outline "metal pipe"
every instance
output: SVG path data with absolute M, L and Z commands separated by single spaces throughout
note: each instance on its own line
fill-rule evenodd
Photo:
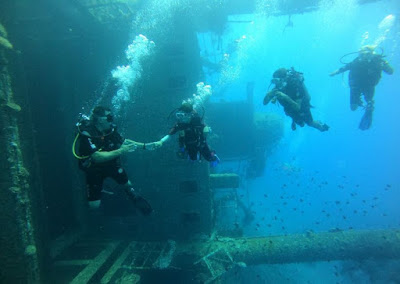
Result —
M 236 239 L 226 238 L 205 242 L 198 242 L 183 244 L 179 244 L 174 258 L 171 263 L 172 266 L 183 267 L 190 262 L 190 258 L 195 263 L 201 263 L 202 260 L 206 260 L 208 255 L 213 255 L 217 254 L 231 256 L 233 265 L 239 263 L 249 265 L 303 262 L 323 261 L 353 259 L 378 258 L 400 258 L 400 230 L 392 230 L 371 230 L 359 231 L 355 230 L 315 233 L 311 232 L 304 234 L 295 234 L 282 236 Z

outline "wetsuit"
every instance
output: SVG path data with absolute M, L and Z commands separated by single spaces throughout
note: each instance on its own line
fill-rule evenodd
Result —
M 291 127 L 294 131 L 296 128 L 296 124 L 302 127 L 306 124 L 323 132 L 328 130 L 329 126 L 313 119 L 310 109 L 311 108 L 310 101 L 310 96 L 305 86 L 302 73 L 298 72 L 293 69 L 288 72 L 283 67 L 275 72 L 273 82 L 276 86 L 269 92 L 268 92 L 264 98 L 263 104 L 266 105 L 272 100 L 278 100 L 283 107 L 286 115 L 292 118 L 292 123 Z
M 351 109 L 353 110 L 362 105 L 361 96 L 363 93 L 365 101 L 373 108 L 373 99 L 375 90 L 375 86 L 380 82 L 382 70 L 383 71 L 388 74 L 393 74 L 393 69 L 386 60 L 384 60 L 382 55 L 376 54 L 370 54 L 366 56 L 359 56 L 352 61 L 341 68 L 337 72 L 337 74 L 342 73 L 349 70 L 350 101 Z
M 180 131 L 183 131 L 183 135 L 179 136 L 179 144 L 180 148 L 186 151 L 189 156 L 190 160 L 196 160 L 200 159 L 200 154 L 208 161 L 215 161 L 216 159 L 209 147 L 206 141 L 206 138 L 204 134 L 204 129 L 206 126 L 201 120 L 201 118 L 196 114 L 194 114 L 189 123 L 184 123 L 180 122 L 176 123 L 174 127 L 169 131 L 169 135 L 173 135 Z
M 103 183 L 105 178 L 112 178 L 119 184 L 126 184 L 128 181 L 128 177 L 125 170 L 121 166 L 121 161 L 119 157 L 112 160 L 100 163 L 95 163 L 90 156 L 97 151 L 109 151 L 116 150 L 120 148 L 124 140 L 114 127 L 110 130 L 109 134 L 104 135 L 89 121 L 88 121 L 81 124 L 79 128 L 78 149 L 79 156 L 88 156 L 88 158 L 79 160 L 79 166 L 86 174 L 87 196 L 89 201 L 93 201 L 100 200 Z
M 311 108 L 310 101 L 310 97 L 308 92 L 305 86 L 304 81 L 302 74 L 295 71 L 292 71 L 288 76 L 286 80 L 286 85 L 281 88 L 274 89 L 285 94 L 297 104 L 297 106 L 290 103 L 282 104 L 284 107 L 285 114 L 291 117 L 296 124 L 303 126 L 305 122 L 308 125 L 313 122 L 313 118 L 310 109 Z

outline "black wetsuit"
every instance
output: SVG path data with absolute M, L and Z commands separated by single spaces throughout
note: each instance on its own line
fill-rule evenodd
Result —
M 295 102 L 300 106 L 300 110 L 294 109 L 288 105 L 283 105 L 284 107 L 285 114 L 292 118 L 296 124 L 303 126 L 305 124 L 303 123 L 310 124 L 314 121 L 310 109 L 311 108 L 310 101 L 310 96 L 304 83 L 304 79 L 302 74 L 295 71 L 291 71 L 286 79 L 286 85 L 280 88 L 275 88 L 275 90 L 279 91 L 285 94 L 291 98 Z
M 194 115 L 189 123 L 183 123 L 179 122 L 170 130 L 169 135 L 173 135 L 180 131 L 184 131 L 184 135 L 179 137 L 179 145 L 181 149 L 185 149 L 191 160 L 196 160 L 200 159 L 200 154 L 208 161 L 215 161 L 216 159 L 209 147 L 206 141 L 206 138 L 203 131 L 206 125 L 202 122 L 200 117 L 196 113 Z
M 121 146 L 124 140 L 114 127 L 112 128 L 108 134 L 104 135 L 99 131 L 96 128 L 90 121 L 85 121 L 79 126 L 78 151 L 78 156 L 89 156 L 88 158 L 79 160 L 79 167 L 86 173 L 87 195 L 89 201 L 100 200 L 103 183 L 105 178 L 112 178 L 119 184 L 126 184 L 128 181 L 128 177 L 125 170 L 121 166 L 120 157 L 101 163 L 96 163 L 92 160 L 91 155 L 97 151 L 105 152 L 119 149 Z
M 349 70 L 350 101 L 352 108 L 353 109 L 362 104 L 361 100 L 361 96 L 363 93 L 364 98 L 367 103 L 373 103 L 373 99 L 375 90 L 375 86 L 379 83 L 381 76 L 382 71 L 383 71 L 389 74 L 393 74 L 393 69 L 386 60 L 384 60 L 382 55 L 376 54 L 371 54 L 361 57 L 359 56 L 352 61 L 339 69 L 337 73 L 342 73 Z

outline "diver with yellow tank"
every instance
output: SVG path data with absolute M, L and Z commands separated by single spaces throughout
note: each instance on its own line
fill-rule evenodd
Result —
M 72 149 L 74 155 L 79 161 L 79 166 L 81 170 L 85 172 L 87 191 L 87 196 L 90 208 L 94 209 L 100 206 L 103 183 L 106 178 L 111 178 L 119 184 L 123 185 L 126 193 L 135 206 L 143 215 L 148 215 L 152 212 L 152 208 L 146 200 L 135 192 L 125 170 L 121 165 L 120 157 L 124 154 L 139 149 L 144 149 L 153 150 L 159 147 L 157 143 L 143 143 L 123 138 L 118 132 L 113 122 L 113 117 L 110 109 L 102 106 L 98 106 L 94 108 L 89 119 L 84 119 L 77 123 L 78 133 L 74 141 Z

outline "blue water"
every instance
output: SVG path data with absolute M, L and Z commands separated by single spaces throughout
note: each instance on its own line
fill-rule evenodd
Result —
M 315 12 L 292 16 L 293 27 L 285 27 L 289 20 L 289 16 L 267 17 L 255 14 L 249 15 L 231 16 L 229 25 L 221 39 L 212 33 L 198 34 L 202 55 L 214 63 L 223 62 L 222 75 L 218 73 L 208 73 L 207 82 L 212 84 L 216 92 L 212 101 L 229 100 L 246 100 L 245 86 L 247 82 L 255 82 L 254 107 L 256 112 L 268 113 L 272 112 L 284 117 L 283 108 L 272 104 L 263 107 L 262 102 L 273 73 L 276 69 L 293 67 L 304 74 L 306 87 L 310 91 L 313 117 L 326 123 L 331 127 L 329 131 L 322 133 L 306 126 L 295 131 L 290 130 L 291 118 L 285 117 L 285 136 L 268 159 L 263 177 L 244 181 L 238 192 L 239 198 L 250 210 L 254 220 L 246 222 L 243 212 L 239 210 L 230 218 L 219 221 L 220 228 L 232 228 L 232 222 L 242 222 L 244 235 L 249 236 L 275 235 L 336 230 L 399 228 L 400 224 L 400 149 L 399 77 L 400 53 L 399 47 L 400 35 L 400 1 L 385 1 L 361 6 L 350 4 L 355 1 L 335 1 L 334 6 L 326 6 Z M 358 263 L 346 262 L 277 265 L 253 267 L 246 271 L 228 275 L 224 281 L 235 283 L 398 283 L 397 271 L 400 267 L 399 262 L 370 262 Z M 371 44 L 378 42 L 395 71 L 392 77 L 384 73 L 375 91 L 375 113 L 372 128 L 367 131 L 358 130 L 358 125 L 364 110 L 350 111 L 347 73 L 343 76 L 329 77 L 329 73 L 342 66 L 339 60 L 345 54 L 357 51 L 364 44 Z M 379 28 L 380 22 L 389 15 L 397 17 L 390 29 Z M 236 163 L 221 164 L 222 169 L 242 167 Z M 355 57 L 350 55 L 343 60 L 349 62 Z M 224 52 L 229 53 L 229 59 L 223 56 Z M 222 47 L 218 49 L 218 41 Z
M 283 108 L 272 104 L 263 107 L 262 100 L 267 90 L 273 72 L 280 67 L 292 67 L 304 73 L 306 85 L 310 93 L 314 119 L 326 122 L 331 128 L 328 132 L 322 133 L 306 126 L 291 132 L 289 118 L 285 117 L 285 136 L 268 160 L 264 175 L 254 180 L 247 181 L 242 188 L 244 202 L 250 206 L 256 220 L 244 228 L 247 236 L 270 235 L 339 229 L 393 228 L 400 225 L 399 215 L 400 179 L 398 171 L 400 167 L 400 131 L 398 107 L 400 103 L 399 88 L 399 50 L 400 30 L 399 19 L 400 5 L 398 1 L 386 1 L 360 6 L 350 4 L 354 1 L 337 1 L 334 7 L 326 6 L 315 12 L 292 16 L 293 27 L 284 28 L 288 21 L 288 16 L 272 17 L 263 17 L 259 15 L 249 15 L 231 16 L 229 25 L 222 37 L 222 50 L 231 51 L 228 71 L 235 75 L 230 76 L 225 88 L 221 87 L 223 75 L 212 73 L 207 78 L 216 90 L 213 100 L 245 100 L 245 82 L 255 81 L 254 106 L 257 112 L 272 112 L 284 116 Z M 384 73 L 375 93 L 375 114 L 372 128 L 367 131 L 358 130 L 358 125 L 364 110 L 351 112 L 349 105 L 349 89 L 347 85 L 347 72 L 344 76 L 328 77 L 329 73 L 342 66 L 339 60 L 345 54 L 356 51 L 364 44 L 372 44 L 380 38 L 386 58 L 396 70 L 392 77 Z M 216 36 L 211 34 L 199 34 L 202 56 L 209 55 L 210 61 L 218 62 L 224 58 L 216 46 Z M 379 28 L 379 24 L 389 14 L 397 17 L 389 31 Z M 354 58 L 350 55 L 344 59 L 348 62 Z

